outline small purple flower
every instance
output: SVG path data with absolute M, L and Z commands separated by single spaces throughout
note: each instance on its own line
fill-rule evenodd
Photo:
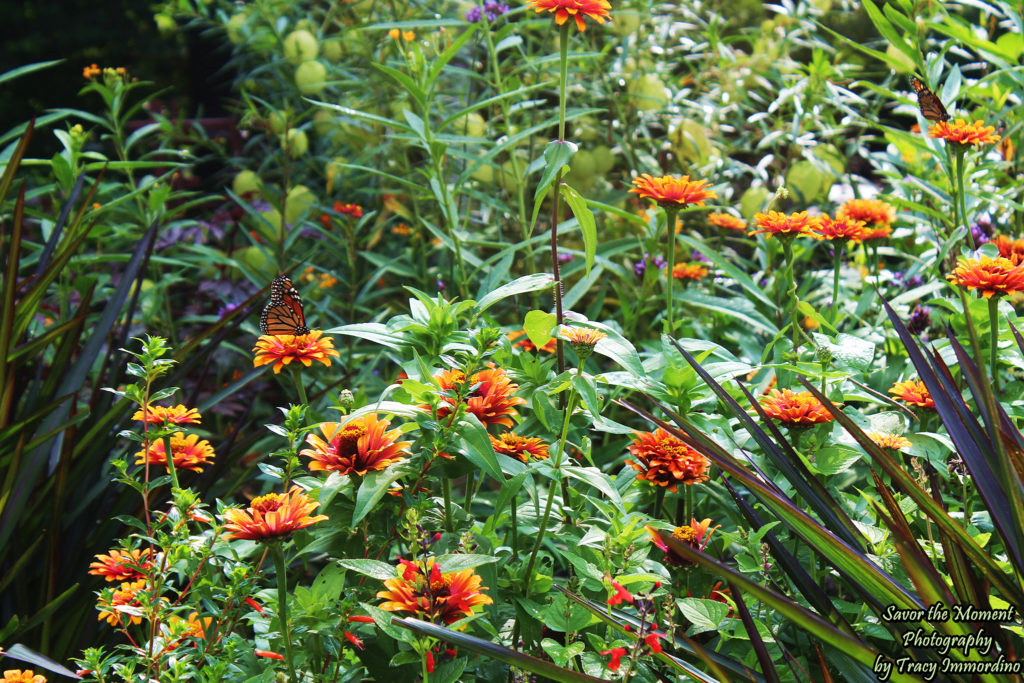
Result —
M 634 271 L 637 276 L 643 276 L 646 270 L 647 262 L 650 257 L 649 253 L 645 252 L 641 261 L 634 264 Z M 664 269 L 668 263 L 662 256 L 655 256 L 651 261 L 653 265 L 659 269 Z
M 913 310 L 906 326 L 908 330 L 914 335 L 919 335 L 930 327 L 931 323 L 930 312 L 930 308 L 924 306 L 918 305 Z
M 703 263 L 711 263 L 711 260 L 706 256 L 700 252 L 695 249 L 691 254 L 691 260 Z
M 483 8 L 479 6 L 473 6 L 465 15 L 465 20 L 469 22 L 474 23 L 478 22 L 482 18 L 483 12 Z
M 909 290 L 922 286 L 924 283 L 924 279 L 922 274 L 918 274 L 913 276 L 907 277 L 903 272 L 896 272 L 893 276 L 893 283 L 896 287 Z
M 439 279 L 437 281 L 437 286 L 438 290 L 442 292 L 446 290 L 446 286 L 443 280 Z
M 238 303 L 229 302 L 218 310 L 218 320 L 221 320 L 228 316 L 232 311 L 236 310 L 242 306 Z
M 566 252 L 558 251 L 558 261 L 561 263 L 565 263 L 574 260 L 574 254 Z
M 488 20 L 489 21 L 494 22 L 498 17 L 508 13 L 509 12 L 509 8 L 507 4 L 503 2 L 498 2 L 495 0 L 486 0 L 483 7 L 484 12 Z

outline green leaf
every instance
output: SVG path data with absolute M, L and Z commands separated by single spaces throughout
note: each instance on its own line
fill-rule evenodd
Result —
M 717 631 L 720 623 L 729 614 L 729 605 L 718 601 L 700 598 L 681 598 L 677 603 L 682 614 L 692 625 L 686 635 L 692 635 L 708 631 Z
M 563 141 L 551 141 L 547 146 L 544 152 L 545 169 L 540 182 L 535 191 L 534 203 L 529 230 L 529 235 L 533 232 L 539 212 L 547 191 L 556 182 L 559 173 L 566 169 L 570 160 L 577 150 L 577 146 L 573 142 Z
M 339 559 L 336 563 L 340 566 L 358 573 L 365 576 L 382 581 L 392 579 L 396 577 L 396 567 L 381 561 L 366 559 Z
M 837 366 L 864 372 L 870 370 L 873 366 L 873 359 L 875 347 L 874 343 L 848 334 L 842 333 L 837 336 L 834 344 L 827 336 L 815 332 L 812 337 L 817 345 L 826 349 L 832 354 Z
M 518 294 L 549 288 L 553 282 L 553 277 L 547 273 L 536 273 L 521 277 L 496 289 L 482 297 L 475 306 L 474 315 L 479 315 L 493 304 L 505 298 Z
M 408 474 L 400 467 L 392 466 L 385 470 L 367 473 L 359 487 L 353 512 L 352 526 L 356 526 L 365 516 L 371 512 L 376 504 L 386 493 L 391 483 Z
M 646 374 L 640 361 L 638 353 L 632 343 L 627 340 L 613 327 L 592 321 L 588 321 L 587 325 L 604 331 L 608 336 L 598 342 L 594 349 L 595 353 L 608 357 L 633 374 L 643 378 Z
M 526 313 L 524 321 L 524 328 L 530 340 L 539 350 L 552 339 L 552 332 L 556 324 L 557 317 L 554 314 L 538 310 L 532 310 Z
M 501 558 L 493 555 L 473 554 L 445 554 L 436 557 L 436 562 L 444 573 L 458 572 L 468 569 L 472 569 L 479 566 L 500 561 Z
M 464 454 L 467 459 L 498 482 L 503 482 L 505 478 L 498 461 L 486 429 L 475 416 L 469 414 L 458 422 L 459 427 L 458 431 L 467 448 Z
M 622 506 L 621 496 L 608 475 L 593 467 L 569 466 L 563 466 L 562 469 L 564 473 L 570 477 L 586 483 L 602 492 L 611 502 L 617 506 Z
M 597 236 L 595 218 L 585 199 L 574 189 L 564 183 L 561 187 L 562 194 L 577 220 L 582 233 L 585 251 L 585 274 L 588 276 L 593 265 L 597 246 Z

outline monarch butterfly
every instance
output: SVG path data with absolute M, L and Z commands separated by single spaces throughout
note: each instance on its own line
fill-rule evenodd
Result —
M 919 107 L 922 115 L 928 120 L 935 122 L 944 122 L 949 120 L 950 116 L 947 110 L 938 97 L 921 81 L 915 77 L 911 77 L 910 82 L 917 95 Z
M 276 335 L 303 335 L 308 334 L 310 330 L 306 326 L 301 297 L 289 279 L 286 275 L 280 275 L 271 282 L 271 296 L 270 300 L 263 310 L 260 317 L 260 329 L 263 334 Z

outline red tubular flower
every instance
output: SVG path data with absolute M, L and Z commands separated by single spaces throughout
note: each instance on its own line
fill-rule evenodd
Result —
M 283 660 L 284 656 L 281 654 L 275 652 L 264 650 L 259 649 L 255 649 L 254 654 L 259 657 L 261 657 L 279 660 Z
M 428 650 L 425 655 L 426 661 L 426 668 L 428 673 L 434 673 L 435 667 L 435 662 L 432 651 Z
M 634 603 L 634 596 L 620 584 L 614 580 L 611 580 L 612 587 L 615 593 L 607 599 L 607 604 L 614 606 L 620 604 L 624 601 L 631 603 Z
M 251 597 L 246 597 L 244 600 L 245 603 L 251 607 L 260 614 L 264 614 L 264 608 L 256 601 Z
M 600 654 L 605 656 L 610 655 L 611 659 L 608 663 L 608 668 L 612 671 L 618 671 L 621 665 L 621 658 L 627 654 L 627 650 L 622 647 L 617 647 L 605 651 L 601 651 Z
M 360 650 L 364 650 L 364 645 L 363 641 L 349 631 L 344 631 L 343 634 L 345 638 L 357 648 Z

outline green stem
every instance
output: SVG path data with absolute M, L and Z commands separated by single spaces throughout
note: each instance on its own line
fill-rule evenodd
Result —
M 557 226 L 559 221 L 560 195 L 560 187 L 563 173 L 559 171 L 556 181 L 552 189 L 552 212 L 550 245 L 552 262 L 553 286 L 556 314 L 556 322 L 559 326 L 563 323 L 562 288 L 558 258 Z M 567 79 L 568 45 L 568 34 L 569 26 L 568 22 L 560 27 L 560 58 L 558 142 L 563 143 L 565 139 L 565 123 Z M 561 375 L 565 370 L 564 347 L 563 341 L 560 337 L 556 337 L 556 350 L 558 371 Z
M 547 525 L 549 520 L 556 488 L 556 479 L 552 478 L 548 488 L 548 496 L 545 507 L 532 551 L 526 567 L 525 577 L 527 588 L 531 584 L 533 567 L 547 529 Z M 575 390 L 571 391 L 563 421 L 563 425 L 560 437 L 558 450 L 553 459 L 552 466 L 556 473 L 560 470 L 567 441 L 567 437 L 571 415 L 576 403 L 577 396 Z
M 296 386 L 297 394 L 302 405 L 308 407 L 309 403 L 306 393 L 304 385 L 301 378 L 301 371 L 297 365 L 290 366 L 292 374 L 293 380 Z
M 475 491 L 476 483 L 475 477 L 473 472 L 470 472 L 466 478 L 464 503 L 463 508 L 468 515 L 469 513 Z
M 655 500 L 653 510 L 653 516 L 659 518 L 663 517 L 663 503 L 665 495 L 665 487 L 657 486 L 655 493 Z
M 840 278 L 841 258 L 844 245 L 840 242 L 833 244 L 834 252 L 834 260 L 833 262 L 834 270 L 831 315 L 830 320 L 833 327 L 836 327 L 838 315 L 838 298 Z
M 791 312 L 791 321 L 793 341 L 793 353 L 796 354 L 799 344 L 799 334 L 800 336 L 798 313 L 798 303 L 794 270 L 794 260 L 792 244 L 792 237 L 787 237 L 783 236 L 782 241 L 786 266 L 785 276 L 788 284 L 787 295 L 790 301 L 792 307 Z
M 988 304 L 990 323 L 990 372 L 992 377 L 993 387 L 993 393 L 998 394 L 1000 390 L 1000 385 L 997 366 L 998 354 L 998 337 L 999 331 L 998 308 L 998 302 L 999 296 L 995 295 L 988 300 Z
M 684 500 L 685 504 L 682 519 L 677 519 L 677 526 L 683 526 L 688 525 L 693 517 L 694 510 L 693 493 L 693 486 L 684 484 Z
M 667 267 L 668 281 L 666 291 L 666 314 L 667 318 L 666 329 L 666 333 L 672 336 L 674 329 L 673 306 L 673 292 L 674 276 L 675 254 L 675 226 L 678 209 L 666 207 L 665 211 L 667 224 L 668 245 L 667 254 L 668 258 Z
M 450 479 L 446 477 L 442 477 L 442 491 L 444 503 L 445 516 L 444 519 L 444 527 L 447 532 L 453 532 L 452 518 L 451 495 L 451 486 Z
M 955 199 L 955 213 L 959 215 L 959 219 L 954 226 L 954 231 L 962 223 L 967 229 L 967 240 L 972 252 L 976 247 L 973 236 L 967 223 L 964 183 L 965 168 L 964 167 L 966 147 L 962 145 L 955 145 L 955 159 L 956 189 L 957 195 Z
M 289 680 L 295 682 L 299 680 L 294 669 L 292 648 L 288 620 L 288 613 L 286 575 L 286 568 L 282 541 L 278 540 L 270 543 L 271 554 L 273 555 L 277 577 L 279 622 L 280 621 L 285 648 L 285 659 L 289 672 Z
M 172 490 L 175 489 L 180 489 L 175 466 L 173 460 L 173 452 L 171 446 L 171 435 L 165 435 L 163 440 L 168 472 L 171 479 Z

